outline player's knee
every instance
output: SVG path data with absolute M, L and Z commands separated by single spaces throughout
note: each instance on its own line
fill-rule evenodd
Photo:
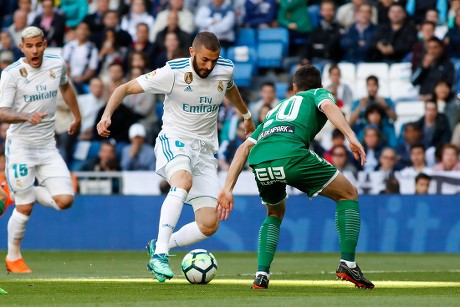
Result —
M 16 205 L 15 208 L 16 211 L 27 216 L 30 216 L 32 211 L 33 207 L 32 205 Z
M 209 237 L 213 235 L 217 230 L 219 225 L 219 223 L 218 219 L 214 220 L 210 220 L 199 223 L 198 224 L 200 231 L 204 236 Z
M 63 210 L 71 208 L 72 204 L 73 204 L 74 198 L 72 195 L 57 195 L 53 197 L 53 198 L 60 209 Z
M 358 198 L 358 193 L 357 188 L 353 186 L 353 187 L 348 190 L 347 193 L 346 199 L 351 200 L 357 200 Z

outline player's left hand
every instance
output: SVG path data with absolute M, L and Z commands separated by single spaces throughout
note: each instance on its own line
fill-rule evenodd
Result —
M 231 211 L 232 211 L 233 207 L 233 195 L 231 191 L 226 190 L 222 190 L 219 194 L 217 201 L 217 204 L 218 216 L 220 220 L 227 220 Z
M 246 134 L 246 137 L 248 137 L 253 133 L 255 129 L 255 125 L 253 120 L 252 117 L 251 118 L 244 120 L 244 126 Z
M 67 131 L 69 135 L 73 135 L 79 132 L 81 123 L 81 121 L 74 120 L 71 124 L 68 130 Z

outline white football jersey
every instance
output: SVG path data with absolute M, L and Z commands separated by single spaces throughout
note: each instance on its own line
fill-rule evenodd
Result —
M 162 129 L 168 133 L 181 137 L 188 138 L 199 139 L 209 144 L 216 153 L 218 149 L 217 118 L 219 107 L 223 101 L 226 90 L 233 86 L 233 64 L 230 60 L 219 58 L 212 72 L 205 78 L 199 77 L 193 69 L 192 58 L 183 58 L 170 61 L 163 67 L 137 78 L 137 80 L 145 92 L 160 94 L 165 94 L 163 121 Z
M 2 71 L 0 83 L 0 107 L 4 107 L 11 108 L 13 111 L 29 113 L 39 112 L 49 114 L 37 125 L 33 125 L 27 122 L 11 124 L 6 135 L 11 139 L 34 145 L 44 144 L 50 141 L 54 141 L 55 129 L 55 116 L 58 91 L 60 86 L 68 82 L 66 75 L 66 65 L 62 58 L 56 55 L 44 55 L 42 64 L 40 68 L 35 68 L 24 62 L 22 58 L 10 65 Z

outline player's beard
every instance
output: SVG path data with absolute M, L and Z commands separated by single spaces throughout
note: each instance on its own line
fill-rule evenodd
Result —
M 194 56 L 193 55 L 192 62 L 193 68 L 200 78 L 204 78 L 208 77 L 212 70 L 202 69 L 199 68 L 196 61 L 196 57 Z

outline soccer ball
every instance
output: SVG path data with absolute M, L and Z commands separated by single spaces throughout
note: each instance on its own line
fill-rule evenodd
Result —
M 189 282 L 193 284 L 206 284 L 210 282 L 215 276 L 218 268 L 216 259 L 211 253 L 206 250 L 202 249 L 195 249 L 186 254 L 182 261 L 182 271 L 184 275 Z

